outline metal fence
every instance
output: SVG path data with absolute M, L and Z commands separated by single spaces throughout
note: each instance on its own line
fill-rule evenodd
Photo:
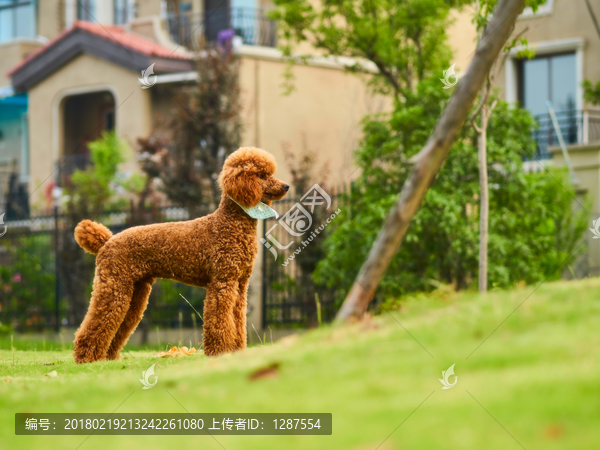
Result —
M 565 143 L 570 144 L 586 143 L 600 140 L 600 111 L 592 110 L 587 111 L 575 110 L 570 110 L 566 111 L 561 111 L 556 113 L 557 122 Z M 537 152 L 533 160 L 542 160 L 551 158 L 551 154 L 547 150 L 549 146 L 558 145 L 559 143 L 551 118 L 549 114 L 543 114 L 534 116 L 538 124 L 538 128 L 533 131 L 533 136 L 537 144 Z
M 93 277 L 94 257 L 77 248 L 67 217 L 56 210 L 54 215 L 6 222 L 6 232 L 0 239 L 0 325 L 18 332 L 29 332 L 62 327 L 78 327 L 85 314 L 90 297 Z M 166 280 L 160 280 L 155 283 L 144 319 L 140 325 L 143 333 L 158 326 L 162 328 L 191 327 L 196 325 L 193 311 L 181 296 L 185 297 L 198 311 L 202 312 L 205 290 Z M 108 212 L 98 219 L 116 233 L 133 225 L 133 209 Z M 163 221 L 185 220 L 189 218 L 186 209 L 171 207 L 158 208 Z M 197 317 L 197 325 L 201 326 L 203 322 Z
M 6 222 L 7 232 L 0 239 L 0 326 L 8 326 L 16 332 L 35 332 L 62 327 L 78 327 L 85 315 L 91 294 L 95 256 L 84 254 L 73 239 L 73 222 L 55 208 L 54 214 L 50 215 Z M 270 243 L 274 238 L 288 247 L 284 250 L 278 249 L 277 260 L 273 256 L 273 250 L 263 252 L 262 276 L 263 286 L 263 323 L 265 327 L 300 327 L 315 326 L 319 320 L 318 308 L 323 322 L 332 320 L 336 311 L 334 290 L 314 284 L 311 275 L 317 264 L 324 256 L 323 241 L 324 235 L 315 233 L 337 208 L 339 193 L 331 190 L 329 208 L 326 204 L 310 207 L 302 197 L 290 196 L 272 206 L 283 216 L 301 204 L 310 215 L 310 224 L 300 236 L 290 235 L 280 220 L 268 219 L 263 222 L 263 235 Z M 185 297 L 197 311 L 202 311 L 206 290 L 167 280 L 158 280 L 155 284 L 140 328 L 144 334 L 157 327 L 168 328 L 202 326 L 200 318 L 193 318 L 194 312 L 181 296 Z M 136 224 L 132 208 L 105 213 L 96 219 L 116 233 Z M 159 213 L 160 220 L 166 222 L 190 219 L 184 208 L 161 207 Z M 302 241 L 308 242 L 310 235 L 310 245 L 303 247 Z
M 316 325 L 318 321 L 318 309 L 320 304 L 321 321 L 326 322 L 331 321 L 336 314 L 335 290 L 314 284 L 312 275 L 318 262 L 325 257 L 323 245 L 324 234 L 314 232 L 326 224 L 326 220 L 337 208 L 340 197 L 338 191 L 332 189 L 328 194 L 332 204 L 327 208 L 326 202 L 311 209 L 306 200 L 311 190 L 304 197 L 288 195 L 283 201 L 274 202 L 273 207 L 280 215 L 279 219 L 272 218 L 263 221 L 263 238 L 262 283 L 263 323 L 265 327 L 270 326 L 303 327 Z
M 165 21 L 165 25 L 173 41 L 178 44 L 193 50 L 199 50 L 200 42 L 217 42 L 220 32 L 224 30 L 233 30 L 234 34 L 240 37 L 245 45 L 254 45 L 276 47 L 276 38 L 277 32 L 276 23 L 268 18 L 264 10 L 255 8 L 239 8 L 222 8 L 195 13 L 188 12 L 168 16 Z

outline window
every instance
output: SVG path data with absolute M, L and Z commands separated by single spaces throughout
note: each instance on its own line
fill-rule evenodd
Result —
M 93 21 L 95 17 L 95 0 L 78 0 L 77 3 L 77 16 L 78 20 L 89 21 Z
M 547 146 L 558 145 L 558 140 L 553 119 L 550 117 L 547 102 L 551 102 L 554 110 L 557 124 L 564 141 L 568 144 L 582 142 L 583 136 L 583 124 L 581 111 L 577 111 L 577 65 L 576 53 L 571 52 L 551 55 L 545 55 L 529 60 L 519 61 L 519 98 L 522 105 L 534 115 L 538 125 L 533 132 L 533 136 L 537 143 L 539 149 L 534 159 L 547 159 L 551 157 L 547 150 Z
M 127 23 L 131 20 L 135 18 L 136 13 L 135 11 L 136 7 L 134 3 L 130 0 L 113 0 L 114 8 L 114 18 L 113 23 L 118 25 Z
M 576 109 L 576 100 L 577 82 L 575 53 L 557 55 L 543 56 L 529 60 L 521 61 L 520 91 L 519 95 L 522 105 L 534 115 L 548 114 L 546 102 L 551 101 L 556 111 L 570 111 Z
M 0 0 L 0 43 L 17 38 L 28 38 L 33 39 L 36 37 L 35 4 L 34 0 L 24 1 L 26 0 Z

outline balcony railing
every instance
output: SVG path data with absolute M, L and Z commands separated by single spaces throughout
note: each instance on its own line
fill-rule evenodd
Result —
M 176 43 L 192 50 L 198 50 L 202 41 L 212 43 L 216 42 L 220 31 L 232 29 L 235 35 L 240 37 L 245 45 L 250 45 L 274 47 L 276 43 L 276 23 L 268 18 L 264 10 L 253 8 L 225 8 L 214 10 L 210 10 L 199 13 L 187 13 L 168 16 L 165 21 L 165 25 L 172 39 Z
M 600 111 L 594 110 L 571 110 L 567 111 L 556 112 L 557 121 L 565 144 L 583 144 L 600 140 Z M 537 144 L 537 150 L 534 160 L 542 160 L 551 158 L 551 153 L 547 150 L 549 146 L 559 145 L 559 141 L 549 114 L 536 115 L 535 118 L 538 123 L 538 129 L 533 131 L 533 136 Z

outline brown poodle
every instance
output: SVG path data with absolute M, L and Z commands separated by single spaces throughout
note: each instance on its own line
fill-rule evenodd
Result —
M 74 356 L 77 363 L 120 358 L 119 353 L 142 318 L 152 286 L 157 278 L 169 279 L 208 289 L 204 307 L 204 331 L 203 336 L 204 354 L 211 356 L 246 348 L 246 321 L 247 289 L 257 252 L 257 220 L 250 217 L 240 206 L 253 207 L 261 201 L 268 205 L 284 197 L 290 186 L 273 177 L 277 165 L 272 155 L 258 148 L 244 147 L 231 154 L 226 160 L 219 178 L 222 196 L 219 207 L 213 214 L 190 221 L 133 227 L 114 235 L 103 225 L 89 220 L 80 221 L 75 230 L 75 239 L 84 250 L 97 255 L 93 291 L 88 311 L 75 336 Z

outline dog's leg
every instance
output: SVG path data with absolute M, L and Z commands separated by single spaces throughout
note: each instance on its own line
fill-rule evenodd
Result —
M 82 324 L 75 334 L 74 356 L 76 363 L 91 362 L 105 359 L 110 345 L 128 311 L 134 287 L 133 281 L 111 275 L 104 275 L 102 269 L 97 267 L 90 306 Z
M 233 312 L 238 296 L 238 281 L 215 281 L 209 283 L 207 290 L 207 294 L 204 305 L 204 317 L 203 338 L 204 354 L 208 356 L 214 356 L 235 350 L 236 348 L 237 331 Z
M 247 330 L 246 323 L 247 315 L 246 317 L 247 305 L 247 291 L 249 282 L 249 278 L 244 278 L 239 281 L 238 288 L 238 294 L 236 303 L 234 309 L 234 318 L 237 332 L 236 339 L 236 344 L 235 346 L 236 350 L 242 350 L 246 348 L 247 344 Z
M 110 345 L 107 356 L 108 360 L 120 360 L 120 350 L 124 347 L 128 340 L 135 330 L 142 319 L 145 310 L 147 306 L 149 296 L 151 292 L 152 286 L 155 281 L 154 278 L 140 280 L 135 285 L 130 307 L 124 319 Z

